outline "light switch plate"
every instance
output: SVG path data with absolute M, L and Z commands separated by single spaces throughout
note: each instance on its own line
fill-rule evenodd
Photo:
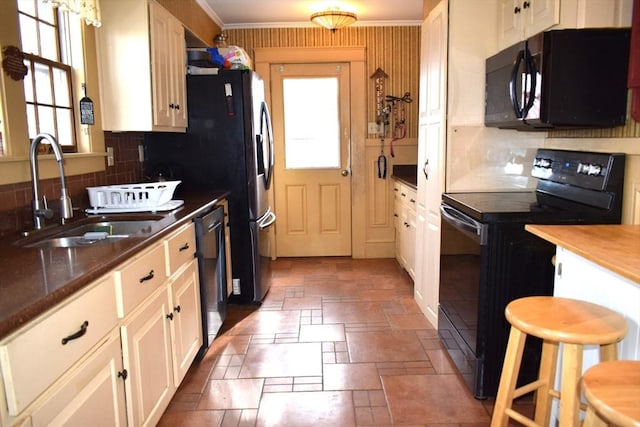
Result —
M 107 166 L 114 166 L 114 151 L 113 147 L 107 147 Z

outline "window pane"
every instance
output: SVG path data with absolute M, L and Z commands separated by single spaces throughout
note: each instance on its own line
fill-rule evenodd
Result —
M 28 102 L 34 102 L 34 96 L 33 85 L 31 77 L 31 73 L 28 73 L 24 80 L 23 79 L 24 84 L 25 100 Z M 27 60 L 23 61 L 30 71 L 31 64 L 31 61 Z
M 67 109 L 57 108 L 56 110 L 57 114 L 58 128 L 58 142 L 62 145 L 73 145 L 73 134 L 72 125 L 73 121 L 71 115 L 71 110 Z
M 54 112 L 53 108 L 44 106 L 38 106 L 39 129 L 39 133 L 44 132 L 49 133 L 55 136 L 56 134 L 55 130 L 54 117 Z
M 29 138 L 32 139 L 39 133 L 36 126 L 37 120 L 36 122 L 35 107 L 31 104 L 27 104 L 26 107 L 28 130 Z
M 39 63 L 35 63 L 35 74 L 36 88 L 37 100 L 39 104 L 52 104 L 53 100 L 51 91 L 49 67 Z
M 57 106 L 70 107 L 69 90 L 69 83 L 67 77 L 67 73 L 63 70 L 53 68 L 53 80 L 55 95 L 55 102 Z
M 46 24 L 40 23 L 39 26 L 40 30 L 41 46 L 41 56 L 50 60 L 55 61 L 59 61 L 58 51 L 57 46 L 57 40 L 56 31 L 55 27 Z
M 36 21 L 24 15 L 20 14 L 20 25 L 22 46 L 22 50 L 27 53 L 37 54 L 39 53 L 38 46 Z
M 36 16 L 36 1 L 38 0 L 18 0 L 18 10 L 19 10 L 32 16 Z
M 339 168 L 341 164 L 340 157 L 340 132 L 338 94 L 338 78 L 290 78 L 283 80 L 284 116 L 285 138 L 285 167 L 289 169 L 330 168 Z
M 41 1 L 37 1 L 38 11 L 38 18 L 49 23 L 53 24 L 55 23 L 54 18 L 54 9 L 50 2 L 45 3 Z

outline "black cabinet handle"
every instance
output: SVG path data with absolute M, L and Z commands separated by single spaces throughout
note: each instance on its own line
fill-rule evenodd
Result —
M 514 14 L 517 14 L 521 12 L 521 9 L 520 8 L 516 6 L 514 9 Z
M 174 316 L 173 313 L 170 313 L 166 315 L 166 318 L 170 320 L 173 320 Z
M 524 1 L 523 6 L 524 9 L 528 8 L 529 6 L 530 8 L 530 2 L 528 1 Z
M 117 375 L 118 377 L 124 379 L 122 380 L 126 380 L 128 376 L 128 372 L 125 368 L 124 370 L 120 372 L 119 371 Z
M 178 104 L 176 104 L 175 107 L 176 110 L 180 110 L 180 105 Z
M 175 307 L 174 306 L 174 311 L 179 313 L 181 310 L 181 306 L 179 305 Z
M 150 280 L 154 278 L 154 270 L 151 270 L 148 275 L 145 276 L 139 279 L 139 283 L 142 283 L 146 281 Z
M 183 251 L 189 249 L 189 243 L 185 243 L 184 245 L 179 248 L 179 251 Z
M 61 340 L 62 344 L 62 345 L 66 345 L 68 342 L 76 339 L 81 337 L 86 333 L 89 323 L 88 321 L 84 321 L 78 331 L 66 337 Z

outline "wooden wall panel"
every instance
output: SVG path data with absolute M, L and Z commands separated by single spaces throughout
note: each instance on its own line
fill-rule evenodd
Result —
M 225 30 L 228 44 L 242 47 L 253 57 L 254 48 L 273 47 L 339 47 L 362 46 L 366 47 L 366 58 L 367 76 L 371 76 L 379 66 L 389 75 L 386 84 L 386 95 L 402 96 L 409 91 L 414 101 L 405 106 L 407 137 L 417 137 L 418 78 L 419 72 L 420 26 L 390 26 L 388 27 L 350 27 L 339 30 L 334 33 L 323 28 L 275 28 L 253 29 L 235 29 Z M 367 82 L 367 122 L 376 122 L 376 107 L 373 80 Z

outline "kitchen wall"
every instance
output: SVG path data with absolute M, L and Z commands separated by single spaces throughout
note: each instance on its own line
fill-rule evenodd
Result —
M 417 126 L 420 26 L 386 26 L 384 27 L 347 27 L 334 32 L 321 28 L 279 28 L 235 29 L 225 30 L 228 44 L 243 47 L 252 57 L 254 48 L 269 47 L 273 48 L 284 47 L 343 47 L 364 46 L 366 50 L 367 75 L 371 76 L 379 67 L 389 76 L 386 80 L 385 95 L 402 96 L 408 91 L 415 101 L 406 106 L 406 116 L 407 138 L 417 138 Z M 367 86 L 367 122 L 376 122 L 375 88 L 372 79 Z
M 66 182 L 74 208 L 82 209 L 88 207 L 88 199 L 86 187 L 93 186 L 131 183 L 145 181 L 143 164 L 138 161 L 138 145 L 142 145 L 143 133 L 117 133 L 105 132 L 105 146 L 114 148 L 114 166 L 107 166 L 105 171 L 72 176 L 68 176 Z M 9 184 L 0 186 L 0 198 L 3 202 L 0 211 L 0 237 L 16 231 L 28 230 L 33 226 L 31 205 L 33 196 L 31 182 L 21 182 L 23 183 Z M 51 208 L 58 212 L 57 203 L 60 193 L 60 178 L 41 179 L 41 188 L 48 201 Z M 58 221 L 56 217 L 47 222 Z

